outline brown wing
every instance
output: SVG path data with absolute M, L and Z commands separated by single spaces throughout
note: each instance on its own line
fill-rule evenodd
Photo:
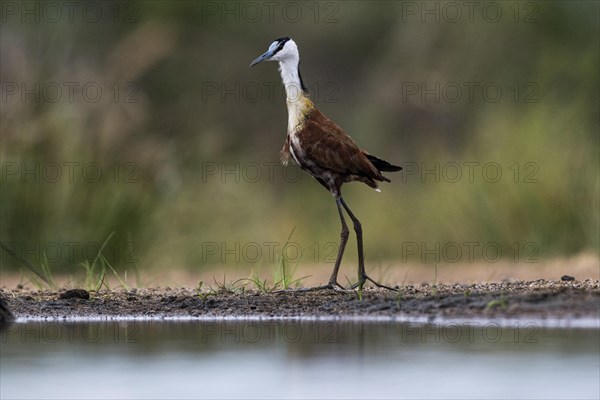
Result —
M 365 154 L 348 135 L 346 135 L 340 127 L 326 117 L 315 108 L 308 115 L 303 129 L 298 133 L 306 158 L 322 168 L 345 174 L 350 174 L 380 180 L 385 179 L 369 160 Z

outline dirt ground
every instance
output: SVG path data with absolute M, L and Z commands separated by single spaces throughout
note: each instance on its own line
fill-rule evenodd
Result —
M 0 297 L 16 317 L 57 319 L 78 318 L 149 317 L 153 318 L 256 317 L 341 317 L 362 318 L 377 317 L 419 319 L 451 318 L 466 319 L 489 318 L 493 319 L 508 318 L 566 319 L 591 318 L 600 321 L 600 262 L 596 255 L 583 254 L 575 257 L 530 264 L 515 264 L 503 262 L 483 264 L 469 263 L 442 265 L 435 271 L 430 267 L 395 262 L 391 268 L 371 267 L 370 274 L 384 283 L 398 286 L 399 292 L 367 288 L 360 300 L 357 291 L 334 291 L 330 290 L 311 292 L 289 291 L 260 293 L 253 284 L 232 286 L 232 282 L 247 282 L 252 269 L 232 269 L 216 268 L 198 272 L 172 268 L 154 272 L 145 270 L 141 280 L 134 282 L 126 281 L 126 290 L 114 278 L 108 277 L 107 284 L 112 289 L 95 292 L 69 292 L 67 288 L 83 287 L 72 276 L 56 279 L 58 286 L 66 288 L 57 291 L 39 290 L 20 274 L 3 274 L 1 278 Z M 303 266 L 297 272 L 298 277 L 309 276 L 301 281 L 302 286 L 309 287 L 324 283 L 329 277 L 330 269 L 323 266 Z M 258 270 L 260 278 L 272 276 L 272 270 Z M 353 274 L 349 268 L 340 275 L 340 282 L 344 282 L 343 274 Z M 573 280 L 561 281 L 562 275 L 571 276 Z M 202 282 L 201 290 L 196 288 Z
M 39 291 L 27 289 L 0 289 L 0 295 L 16 317 L 54 319 L 87 317 L 102 318 L 123 317 L 356 317 L 497 318 L 519 318 L 523 317 L 571 319 L 584 318 L 600 319 L 600 299 L 599 280 L 553 281 L 545 280 L 471 284 L 408 285 L 400 287 L 398 293 L 380 289 L 369 288 L 364 290 L 360 300 L 357 291 L 342 291 L 324 290 L 311 292 L 287 291 L 268 293 L 242 289 L 209 291 L 186 288 L 152 288 L 90 292 L 82 290 Z

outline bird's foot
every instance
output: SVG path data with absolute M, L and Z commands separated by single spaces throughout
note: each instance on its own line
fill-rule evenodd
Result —
M 358 282 L 350 286 L 349 289 L 354 289 L 359 288 L 362 290 L 363 287 L 366 282 L 369 281 L 377 287 L 386 289 L 391 291 L 398 292 L 399 292 L 399 290 L 395 288 L 390 287 L 380 283 L 369 277 L 368 275 L 364 274 L 359 280 Z
M 277 293 L 288 292 L 311 292 L 323 290 L 346 291 L 347 289 L 343 287 L 343 286 L 336 282 L 330 282 L 328 283 L 329 284 L 312 287 L 295 289 L 289 290 L 285 290 L 277 291 Z

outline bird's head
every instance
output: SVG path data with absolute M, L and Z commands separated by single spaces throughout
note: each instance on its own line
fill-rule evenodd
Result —
M 295 61 L 299 61 L 299 52 L 296 43 L 289 37 L 284 37 L 275 40 L 271 44 L 266 52 L 255 59 L 250 65 L 251 67 L 264 61 L 275 61 L 284 62 L 290 60 Z

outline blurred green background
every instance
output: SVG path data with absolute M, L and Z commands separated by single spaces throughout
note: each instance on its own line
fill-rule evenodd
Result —
M 295 167 L 282 168 L 277 162 L 286 134 L 287 109 L 275 63 L 248 68 L 249 62 L 264 51 L 274 38 L 291 35 L 300 47 L 302 75 L 317 106 L 372 154 L 406 167 L 377 193 L 358 183 L 344 186 L 345 199 L 363 222 L 368 265 L 387 262 L 426 262 L 456 259 L 456 246 L 464 252 L 458 261 L 469 262 L 466 243 L 475 243 L 474 260 L 499 257 L 520 262 L 599 251 L 599 3 L 584 1 L 478 3 L 468 7 L 461 2 L 217 2 L 169 1 L 56 3 L 3 1 L 1 32 L 1 144 L 0 239 L 37 265 L 46 258 L 56 271 L 70 272 L 80 269 L 77 264 L 94 256 L 100 244 L 115 231 L 104 253 L 117 269 L 185 269 L 193 271 L 216 265 L 238 266 L 271 265 L 293 228 L 294 258 L 306 265 L 330 262 L 339 237 L 339 220 L 331 195 Z M 20 263 L 2 251 L 2 271 L 15 271 Z M 352 236 L 345 261 L 355 259 Z

